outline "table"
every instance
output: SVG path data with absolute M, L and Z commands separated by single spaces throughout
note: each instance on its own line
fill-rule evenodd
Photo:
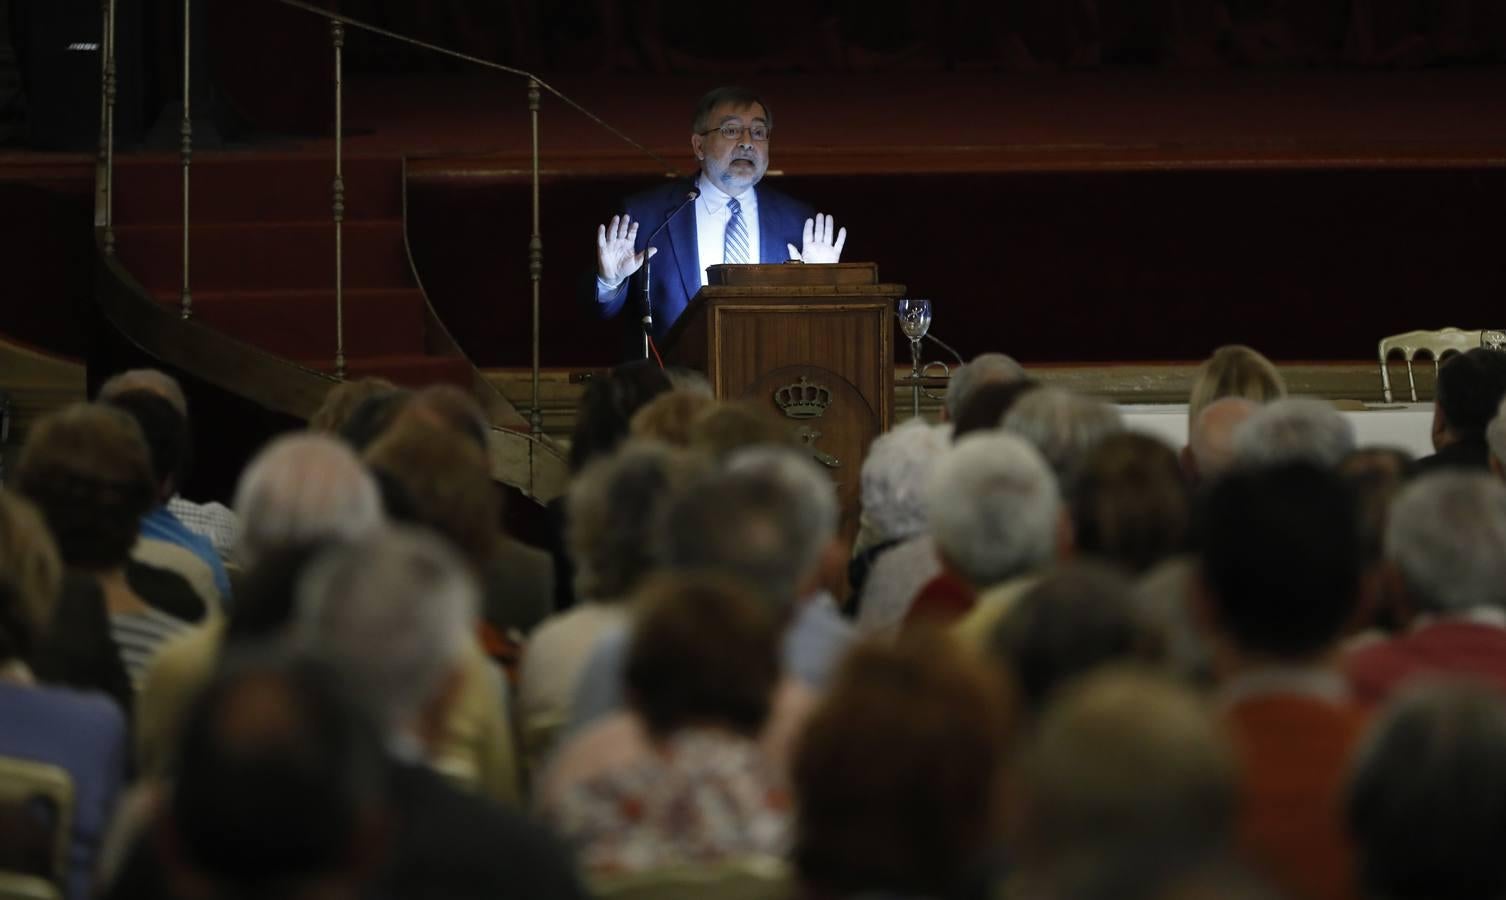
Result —
M 1433 404 L 1429 403 L 1403 404 L 1370 404 L 1363 410 L 1344 410 L 1340 413 L 1354 425 L 1357 447 L 1387 446 L 1405 449 L 1418 458 L 1432 454 L 1431 431 Z M 1157 436 L 1179 451 L 1186 444 L 1188 436 L 1187 408 L 1185 404 L 1151 405 L 1122 404 L 1118 407 L 1124 417 L 1128 428 Z

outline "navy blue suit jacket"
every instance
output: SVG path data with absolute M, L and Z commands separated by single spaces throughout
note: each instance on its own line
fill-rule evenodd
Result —
M 653 337 L 660 341 L 702 286 L 695 212 L 693 205 L 680 212 L 653 243 L 659 249 L 649 265 L 652 281 Z M 761 263 L 781 263 L 789 260 L 787 244 L 801 247 L 805 220 L 815 215 L 811 208 L 761 183 L 756 187 Z M 675 180 L 628 198 L 624 209 L 639 226 L 637 250 L 645 250 L 647 237 L 664 221 L 664 217 L 685 200 L 694 183 Z M 624 325 L 624 357 L 637 359 L 642 353 L 640 300 L 643 276 L 642 269 L 627 281 L 605 302 L 595 301 L 595 278 L 591 279 L 593 304 L 604 319 L 620 315 Z

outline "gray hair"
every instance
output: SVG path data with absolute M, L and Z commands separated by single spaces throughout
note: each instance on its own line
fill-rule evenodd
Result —
M 331 437 L 312 433 L 294 433 L 277 438 L 261 451 L 240 476 L 233 504 L 242 526 L 236 556 L 243 565 L 251 566 L 269 550 L 287 545 L 327 539 L 354 540 L 377 530 L 385 521 L 380 493 L 372 475 L 347 445 Z
M 944 407 L 949 420 L 955 421 L 974 391 L 983 385 L 994 383 L 1007 383 L 1022 380 L 1026 377 L 1025 371 L 1018 362 L 1003 353 L 989 352 L 977 356 L 951 373 L 944 399 Z
M 294 632 L 296 646 L 332 667 L 361 705 L 393 736 L 413 726 L 449 676 L 460 667 L 474 638 L 481 590 L 462 559 L 437 536 L 414 528 L 395 527 L 358 542 L 334 548 L 319 558 L 298 584 Z
M 1393 503 L 1385 535 L 1385 555 L 1400 571 L 1415 602 L 1428 611 L 1447 612 L 1479 607 L 1506 608 L 1506 485 L 1484 473 L 1459 471 L 1428 474 L 1405 488 Z
M 147 391 L 165 398 L 186 421 L 189 414 L 186 398 L 179 382 L 171 375 L 156 369 L 133 369 L 118 374 L 106 380 L 99 390 L 97 401 L 108 402 L 126 393 L 134 391 Z
M 1486 439 L 1492 456 L 1502 465 L 1506 467 L 1506 399 L 1503 399 L 1497 410 L 1496 414 L 1489 423 L 1486 430 Z
M 1356 446 L 1354 426 L 1329 402 L 1313 398 L 1288 397 L 1263 406 L 1234 431 L 1234 462 L 1241 466 L 1264 466 L 1294 462 L 1304 462 L 1330 469 L 1335 468 Z
M 1428 897 L 1499 897 L 1506 893 L 1506 863 L 1499 850 L 1499 836 L 1506 827 L 1506 701 L 1489 685 L 1425 680 L 1405 690 L 1379 718 L 1355 756 L 1346 802 L 1346 821 L 1356 841 L 1362 895 L 1405 899 Z
M 904 539 L 923 533 L 926 528 L 926 492 L 930 473 L 951 447 L 947 429 L 914 419 L 875 439 L 863 464 L 861 474 L 861 500 L 866 523 L 873 529 L 877 541 Z
M 1028 440 L 1041 454 L 1055 473 L 1062 495 L 1070 495 L 1083 462 L 1094 447 L 1107 435 L 1123 430 L 1123 417 L 1113 405 L 1056 387 L 1046 387 L 1029 392 L 1017 402 L 1002 419 L 1001 427 Z
M 761 445 L 736 453 L 723 469 L 702 479 L 677 498 L 667 511 L 660 552 L 665 566 L 679 570 L 716 569 L 748 581 L 771 601 L 785 606 L 793 602 L 801 583 L 813 573 L 822 554 L 837 532 L 839 509 L 832 481 L 805 455 L 794 449 Z
M 1259 409 L 1259 405 L 1245 398 L 1231 396 L 1217 399 L 1205 406 L 1190 423 L 1189 436 L 1189 447 L 1200 477 L 1205 481 L 1213 479 L 1228 469 L 1234 461 L 1233 432 Z
M 644 535 L 686 483 L 703 472 L 705 465 L 699 456 L 652 441 L 631 441 L 611 455 L 593 460 L 573 481 L 568 492 L 568 547 L 576 566 L 575 591 L 583 599 L 609 601 L 627 596 L 656 564 L 652 542 Z
M 931 533 L 941 554 L 974 586 L 983 588 L 1047 565 L 1054 557 L 1062 505 L 1055 477 L 1040 454 L 1021 438 L 1001 433 L 978 433 L 966 435 L 938 465 L 929 485 L 928 512 Z

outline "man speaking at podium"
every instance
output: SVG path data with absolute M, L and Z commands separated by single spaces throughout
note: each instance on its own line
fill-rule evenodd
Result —
M 812 214 L 811 208 L 768 187 L 756 187 L 768 168 L 773 116 L 756 94 L 738 87 L 720 87 L 701 98 L 692 121 L 691 147 L 701 170 L 693 185 L 678 180 L 628 198 L 625 211 L 598 228 L 595 297 L 598 313 L 606 319 L 623 313 L 631 358 L 643 356 L 641 278 L 633 278 L 650 258 L 648 284 L 652 313 L 651 335 L 660 340 L 707 280 L 706 267 L 725 263 L 838 262 L 846 237 L 846 229 L 837 230 L 830 215 Z

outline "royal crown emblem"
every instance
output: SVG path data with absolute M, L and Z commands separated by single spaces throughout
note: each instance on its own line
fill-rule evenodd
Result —
M 797 382 L 780 387 L 774 393 L 774 402 L 787 417 L 795 419 L 809 419 L 821 417 L 833 401 L 830 389 L 821 385 L 810 383 L 806 376 L 801 376 Z

